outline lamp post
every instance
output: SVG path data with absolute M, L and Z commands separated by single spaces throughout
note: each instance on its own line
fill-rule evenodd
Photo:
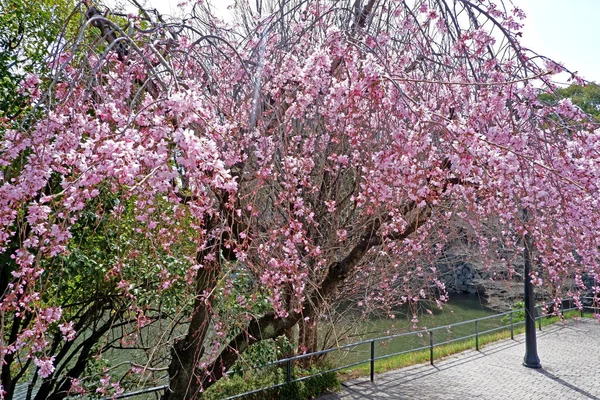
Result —
M 532 248 L 531 238 L 527 232 L 524 236 L 524 248 L 523 252 L 524 266 L 524 302 L 525 314 L 526 348 L 523 365 L 529 368 L 541 368 L 541 366 L 537 351 L 536 329 L 535 322 L 535 298 L 533 288 L 530 277 L 531 269 L 531 246 Z M 527 222 L 527 210 L 523 209 L 524 222 Z

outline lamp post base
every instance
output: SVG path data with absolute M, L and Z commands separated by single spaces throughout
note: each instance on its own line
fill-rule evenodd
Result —
M 542 368 L 541 364 L 529 364 L 525 362 L 523 362 L 523 366 L 527 367 L 528 368 L 536 369 L 540 369 Z
M 542 368 L 541 364 L 538 357 L 534 356 L 535 357 L 529 357 L 525 356 L 523 363 L 523 366 L 528 367 L 526 368 L 538 369 Z

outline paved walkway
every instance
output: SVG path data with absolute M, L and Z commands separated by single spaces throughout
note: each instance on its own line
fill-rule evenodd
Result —
M 422 364 L 375 376 L 375 383 L 371 383 L 368 378 L 346 382 L 341 393 L 322 396 L 319 400 L 377 399 L 454 400 L 472 399 L 501 400 L 513 399 L 552 400 L 587 399 L 600 400 L 600 324 L 594 319 L 585 319 L 544 327 L 542 332 L 538 332 L 538 351 L 543 369 L 534 370 L 522 366 L 524 351 L 524 335 L 515 336 L 515 340 L 504 340 L 483 347 L 480 352 L 472 350 L 437 361 L 435 366 Z

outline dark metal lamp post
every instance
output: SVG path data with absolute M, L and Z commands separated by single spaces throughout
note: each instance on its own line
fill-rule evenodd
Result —
M 523 255 L 524 261 L 524 296 L 526 343 L 526 348 L 523 365 L 530 368 L 541 368 L 540 360 L 537 353 L 536 327 L 535 324 L 535 298 L 533 288 L 530 277 L 531 269 L 531 239 L 529 235 L 525 233 L 524 240 L 524 251 Z M 523 219 L 527 220 L 527 212 L 525 209 L 523 212 L 525 218 Z

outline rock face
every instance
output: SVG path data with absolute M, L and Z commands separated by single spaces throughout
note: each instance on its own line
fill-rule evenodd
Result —
M 488 307 L 500 311 L 505 311 L 511 307 L 515 302 L 522 299 L 523 291 L 523 286 L 522 275 L 518 274 L 508 277 L 505 268 L 490 269 L 476 263 L 460 260 L 460 256 L 455 258 L 446 258 L 444 263 L 437 264 L 437 268 L 449 293 L 466 294 L 478 294 L 482 300 L 486 302 Z
M 487 269 L 478 264 L 464 261 L 457 261 L 453 263 L 438 264 L 438 270 L 441 275 L 446 286 L 447 291 L 451 294 L 477 294 L 487 307 L 500 312 L 508 311 L 516 302 L 523 300 L 523 278 L 521 274 L 516 273 L 509 277 L 505 268 Z M 536 301 L 550 300 L 551 294 L 544 288 L 535 288 Z
M 473 294 L 477 293 L 482 294 L 485 290 L 483 282 L 490 279 L 492 275 L 488 272 L 485 272 L 468 262 L 462 262 L 458 262 L 453 264 L 442 264 L 437 267 L 441 275 L 449 293 L 468 293 Z

